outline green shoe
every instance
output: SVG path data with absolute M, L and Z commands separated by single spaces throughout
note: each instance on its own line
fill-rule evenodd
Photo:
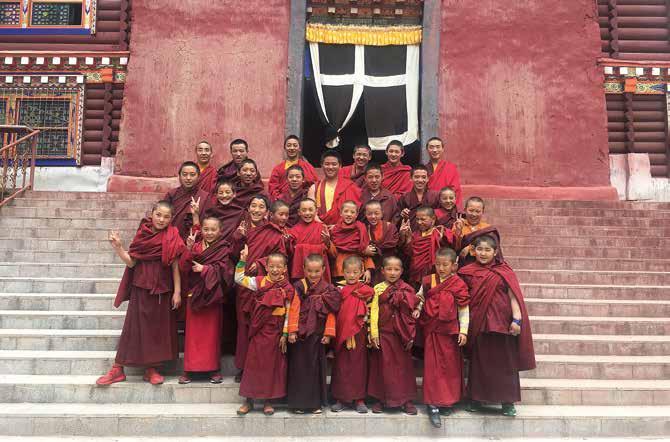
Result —
M 471 400 L 473 401 L 470 401 L 466 408 L 466 411 L 471 412 L 480 412 L 482 409 L 481 403 L 477 401 Z
M 506 403 L 508 404 L 503 403 L 502 406 L 502 413 L 504 416 L 511 417 L 515 417 L 517 413 L 515 407 L 513 403 Z
M 443 416 L 450 416 L 453 412 L 453 408 L 451 407 L 440 407 L 439 412 L 440 415 Z

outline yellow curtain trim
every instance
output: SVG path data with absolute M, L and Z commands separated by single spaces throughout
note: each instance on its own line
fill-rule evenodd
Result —
M 307 24 L 306 31 L 306 40 L 312 42 L 334 44 L 347 44 L 376 46 L 397 45 L 409 45 L 422 43 L 422 26 L 414 26 L 381 27 L 359 26 L 353 26 L 318 24 Z

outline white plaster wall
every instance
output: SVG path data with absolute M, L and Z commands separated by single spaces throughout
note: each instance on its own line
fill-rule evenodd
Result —
M 65 167 L 37 167 L 35 171 L 35 190 L 42 191 L 62 191 L 95 192 L 105 192 L 107 187 L 107 182 L 113 171 L 113 159 L 109 158 L 103 158 L 102 166 Z M 21 179 L 17 180 L 20 184 Z
M 652 196 L 653 201 L 664 202 L 670 202 L 670 179 L 666 178 L 652 178 L 653 198 Z

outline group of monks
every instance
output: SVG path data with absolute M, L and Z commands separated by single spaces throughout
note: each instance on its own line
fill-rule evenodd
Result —
M 404 145 L 392 140 L 386 148 L 387 163 L 371 164 L 372 152 L 368 145 L 355 146 L 352 166 L 343 167 L 339 153 L 330 149 L 321 156 L 322 179 L 301 154 L 300 139 L 289 135 L 284 142 L 286 159 L 272 169 L 266 190 L 246 141 L 237 138 L 230 145 L 231 161 L 217 169 L 212 164 L 212 145 L 203 141 L 195 147 L 196 161 L 185 161 L 179 168 L 179 185 L 154 205 L 126 251 L 117 232 L 110 232 L 110 244 L 127 266 L 114 305 L 129 302 L 114 366 L 96 382 L 102 386 L 125 380 L 124 367 L 144 367 L 144 380 L 158 386 L 164 379 L 157 367 L 178 357 L 178 319 L 185 321 L 184 367 L 178 383 L 186 384 L 204 373 L 211 383 L 221 383 L 220 364 L 222 349 L 233 348 L 243 402 L 237 413 L 244 416 L 253 409 L 254 400 L 262 400 L 265 415 L 274 414 L 273 401 L 284 397 L 295 413 L 320 413 L 329 400 L 334 413 L 349 407 L 360 413 L 369 412 L 365 401 L 372 397 L 372 413 L 400 407 L 408 414 L 417 414 L 415 359 L 423 359 L 423 397 L 432 425 L 441 426 L 440 415 L 448 415 L 455 404 L 465 400 L 469 411 L 477 411 L 487 404 L 502 404 L 503 415 L 515 416 L 514 403 L 520 401 L 519 371 L 534 369 L 535 361 L 530 324 L 518 279 L 503 258 L 498 230 L 483 220 L 485 202 L 474 196 L 463 202 L 456 165 L 443 159 L 445 143 L 437 136 L 427 141 L 428 164 L 411 167 L 402 163 Z M 469 361 L 466 387 L 464 380 L 464 359 Z M 330 365 L 330 390 L 325 380 Z

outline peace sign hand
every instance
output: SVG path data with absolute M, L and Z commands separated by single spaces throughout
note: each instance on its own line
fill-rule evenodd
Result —
M 111 244 L 113 248 L 118 249 L 122 247 L 122 245 L 119 233 L 117 231 L 111 230 L 108 235 L 108 239 Z
M 194 233 L 192 227 L 190 230 L 189 236 L 188 236 L 186 241 L 186 245 L 189 250 L 191 250 L 196 241 L 196 239 L 197 233 Z
M 194 214 L 199 214 L 200 197 L 199 196 L 197 200 L 194 199 L 194 197 L 191 197 L 190 208 L 191 213 Z

